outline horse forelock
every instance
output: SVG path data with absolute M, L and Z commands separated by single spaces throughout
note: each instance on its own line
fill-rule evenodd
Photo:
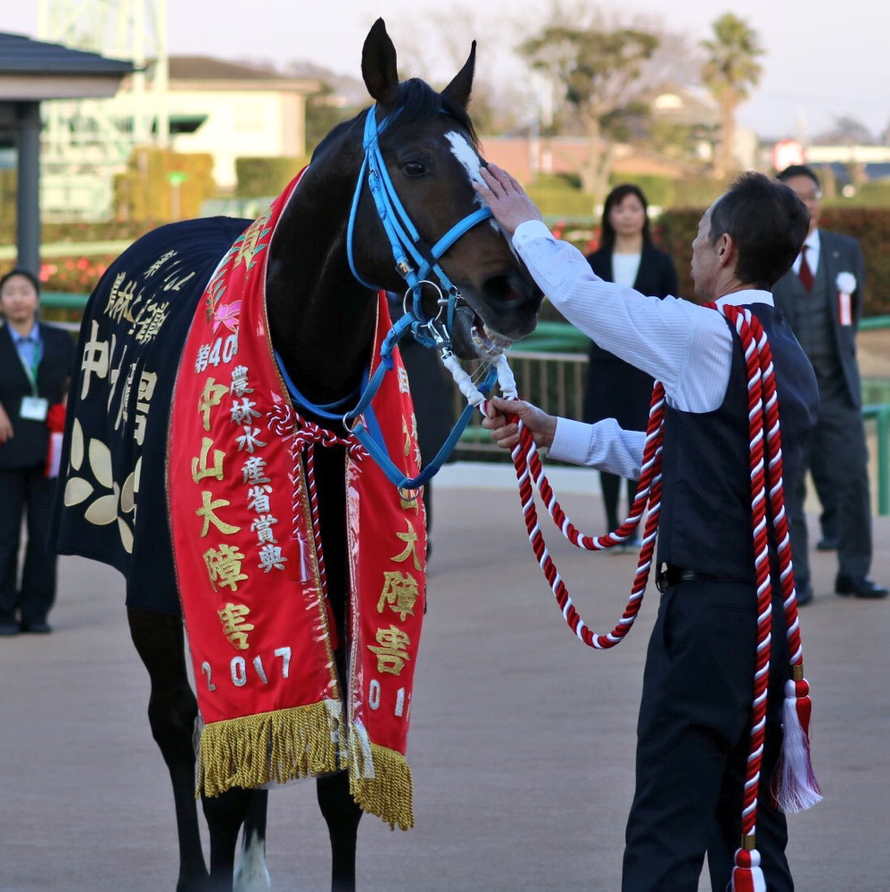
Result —
M 474 126 L 466 109 L 456 104 L 445 96 L 437 92 L 424 81 L 418 78 L 412 78 L 400 84 L 397 104 L 398 114 L 383 134 L 395 135 L 402 126 L 425 120 L 435 120 L 442 114 L 454 120 L 465 133 L 474 148 L 478 148 L 479 141 Z
M 479 139 L 471 119 L 466 110 L 435 90 L 418 77 L 400 83 L 398 98 L 394 106 L 400 112 L 391 121 L 381 135 L 381 141 L 384 145 L 396 138 L 401 128 L 410 124 L 426 120 L 435 120 L 444 115 L 453 120 L 463 133 L 474 150 L 479 150 Z M 310 160 L 314 161 L 326 151 L 331 144 L 345 137 L 361 140 L 362 130 L 360 126 L 370 109 L 364 109 L 358 116 L 334 126 L 313 151 Z

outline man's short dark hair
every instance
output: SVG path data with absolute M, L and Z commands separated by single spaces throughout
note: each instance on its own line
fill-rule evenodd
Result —
M 725 233 L 731 237 L 738 252 L 736 277 L 749 287 L 770 290 L 777 280 L 787 272 L 800 252 L 809 229 L 809 213 L 801 199 L 787 186 L 758 173 L 748 172 L 739 176 L 729 189 L 712 207 L 709 238 L 712 245 Z
M 821 184 L 818 176 L 812 168 L 803 164 L 795 164 L 786 168 L 777 175 L 777 179 L 783 183 L 796 176 L 805 176 L 811 179 L 815 184 L 817 189 L 821 189 Z

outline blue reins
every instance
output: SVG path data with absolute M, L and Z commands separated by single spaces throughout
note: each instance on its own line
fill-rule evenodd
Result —
M 351 273 L 363 287 L 377 291 L 382 289 L 362 278 L 356 268 L 353 248 L 356 216 L 365 180 L 391 248 L 398 272 L 404 278 L 413 297 L 411 305 L 389 331 L 381 347 L 381 360 L 371 378 L 362 384 L 357 402 L 350 411 L 335 411 L 352 401 L 350 396 L 332 403 L 316 404 L 307 399 L 292 381 L 277 351 L 275 355 L 281 374 L 295 405 L 323 419 L 340 422 L 348 429 L 352 421 L 359 419 L 351 431 L 393 484 L 402 489 L 416 489 L 430 480 L 450 455 L 475 411 L 473 404 L 466 407 L 434 459 L 414 478 L 407 478 L 390 457 L 371 404 L 386 374 L 394 365 L 392 351 L 408 329 L 422 346 L 450 353 L 455 306 L 461 294 L 438 263 L 442 255 L 471 228 L 493 216 L 488 206 L 478 209 L 453 226 L 430 248 L 426 246 L 398 196 L 379 146 L 379 136 L 399 111 L 377 124 L 376 105 L 369 109 L 365 121 L 363 140 L 364 157 L 352 202 L 347 231 L 347 255 Z M 437 328 L 438 317 L 425 315 L 422 306 L 422 289 L 424 282 L 441 289 L 439 316 L 445 307 L 445 324 Z M 492 366 L 478 390 L 487 395 L 497 379 L 496 369 Z M 427 277 L 432 274 L 438 279 L 438 286 Z

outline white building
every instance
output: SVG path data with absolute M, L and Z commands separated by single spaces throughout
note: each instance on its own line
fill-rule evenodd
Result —
M 173 57 L 169 58 L 169 89 L 167 100 L 172 149 L 178 152 L 211 154 L 214 159 L 213 177 L 221 190 L 232 190 L 236 183 L 235 159 L 241 157 L 304 156 L 306 152 L 305 137 L 305 110 L 307 98 L 321 88 L 318 81 L 285 77 L 250 67 L 208 57 Z
M 113 210 L 114 176 L 125 171 L 134 147 L 147 144 L 162 147 L 168 131 L 158 121 L 169 121 L 169 146 L 178 153 L 208 153 L 214 158 L 213 177 L 221 191 L 232 191 L 236 183 L 236 157 L 305 156 L 305 100 L 322 86 L 316 80 L 284 77 L 271 72 L 208 57 L 170 57 L 165 90 L 163 73 L 155 84 L 153 63 L 124 80 L 117 95 L 111 99 L 43 103 L 46 124 L 42 137 L 42 202 L 47 219 L 109 220 Z

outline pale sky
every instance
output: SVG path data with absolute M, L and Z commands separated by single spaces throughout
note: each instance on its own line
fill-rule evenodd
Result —
M 170 54 L 205 54 L 225 58 L 266 58 L 281 64 L 305 58 L 342 73 L 360 76 L 361 45 L 373 19 L 382 15 L 397 47 L 413 44 L 427 70 L 408 72 L 443 79 L 454 71 L 455 39 L 467 42 L 474 36 L 478 42 L 478 77 L 507 76 L 522 88 L 528 76 L 510 51 L 523 37 L 533 32 L 550 3 L 530 0 L 225 0 L 168 0 Z M 888 34 L 890 30 L 890 5 L 876 0 L 738 0 L 734 4 L 702 0 L 620 0 L 621 13 L 656 17 L 666 29 L 682 33 L 693 43 L 710 35 L 710 23 L 727 10 L 736 13 L 758 32 L 765 51 L 762 80 L 738 115 L 741 123 L 764 137 L 796 136 L 802 119 L 808 136 L 825 129 L 842 113 L 858 119 L 876 134 L 890 123 Z M 3 1 L 0 30 L 36 36 L 38 0 Z M 606 10 L 619 8 L 617 0 L 599 4 Z M 65 0 L 72 6 L 96 0 Z

